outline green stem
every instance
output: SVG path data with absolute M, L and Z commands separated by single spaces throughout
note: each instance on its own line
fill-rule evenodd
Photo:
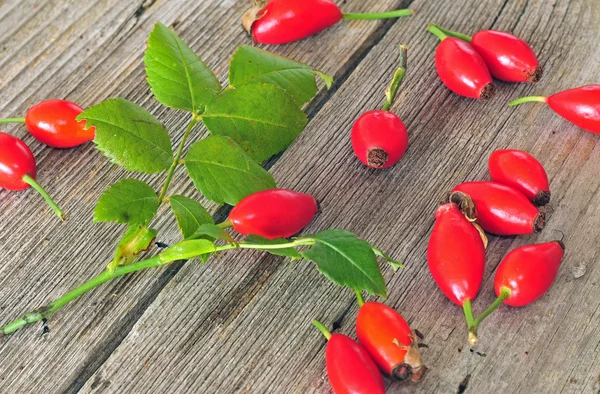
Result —
M 378 13 L 349 13 L 343 14 L 343 19 L 352 20 L 374 20 L 394 18 L 409 16 L 414 15 L 414 10 L 410 9 L 402 9 L 393 11 Z
M 44 199 L 50 207 L 61 220 L 65 220 L 66 216 L 65 214 L 53 200 L 43 187 L 34 179 L 30 176 L 26 174 L 22 178 L 24 182 L 28 184 L 36 190 Z
M 471 301 L 470 299 L 466 299 L 463 304 L 463 309 L 467 324 L 468 327 L 471 327 L 474 321 L 474 318 L 472 310 Z
M 445 29 L 438 25 L 432 24 L 429 25 L 432 26 L 436 26 L 434 27 L 441 31 L 448 36 L 455 37 L 463 40 L 470 43 L 473 39 L 471 37 L 462 33 L 449 30 Z
M 478 328 L 482 321 L 495 311 L 507 298 L 511 296 L 511 292 L 509 288 L 503 287 L 501 290 L 500 294 L 494 302 L 482 313 L 473 321 L 469 328 L 469 342 L 472 346 L 476 344 L 478 340 L 477 332 Z
M 408 46 L 404 45 L 400 45 L 400 66 L 397 70 L 394 76 L 391 84 L 386 91 L 386 101 L 383 107 L 383 111 L 388 111 L 392 105 L 401 84 L 405 76 L 407 68 L 407 54 Z
M 437 26 L 433 24 L 429 24 L 426 29 L 428 31 L 433 34 L 439 39 L 442 41 L 449 37 Z
M 233 226 L 233 223 L 229 220 L 227 220 L 222 222 L 218 224 L 217 225 L 217 226 L 223 229 L 225 229 L 229 228 Z
M 106 270 L 100 274 L 48 304 L 0 328 L 0 337 L 4 335 L 8 335 L 25 326 L 42 320 L 47 318 L 57 310 L 95 288 L 108 281 L 127 274 L 149 268 L 161 266 L 162 264 L 158 256 L 153 257 L 153 258 L 128 265 L 118 267 L 112 272 Z
M 168 173 L 165 182 L 158 199 L 160 204 L 162 203 L 168 191 L 169 186 L 175 171 L 176 167 L 179 165 L 185 144 L 193 127 L 198 123 L 199 117 L 195 114 L 193 114 L 193 118 L 188 125 L 180 143 L 178 149 Z
M 313 320 L 312 323 L 326 338 L 328 340 L 330 339 L 332 334 L 331 333 L 323 324 L 316 320 Z
M 19 123 L 24 124 L 26 120 L 24 119 L 26 118 L 3 118 L 5 119 L 0 119 L 0 124 L 4 124 Z
M 361 307 L 363 306 L 365 302 L 361 292 L 357 290 L 355 291 L 357 299 L 360 308 Z
M 265 250 L 269 250 L 286 249 L 293 248 L 301 246 L 310 246 L 314 244 L 316 240 L 310 239 L 300 239 L 284 244 L 275 244 L 271 245 L 265 244 L 252 244 L 246 243 L 234 244 L 230 244 L 219 246 L 215 249 L 216 252 L 225 251 L 235 249 L 246 249 Z
M 508 104 L 510 107 L 519 105 L 524 103 L 531 102 L 547 102 L 547 97 L 541 96 L 525 96 L 527 97 L 522 97 L 518 99 L 512 101 Z

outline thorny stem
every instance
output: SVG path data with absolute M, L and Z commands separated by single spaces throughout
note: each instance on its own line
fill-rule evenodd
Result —
M 510 297 L 511 293 L 510 289 L 504 286 L 501 290 L 500 294 L 494 302 L 482 313 L 472 323 L 469 328 L 469 344 L 473 347 L 478 341 L 477 331 L 481 322 L 498 308 L 503 302 L 505 300 Z
M 466 299 L 463 304 L 463 308 L 468 328 L 469 327 L 471 327 L 474 321 L 474 318 L 472 310 L 471 301 L 470 299 Z
M 429 24 L 426 29 L 428 31 L 433 34 L 439 39 L 442 41 L 449 37 L 437 26 L 432 24 Z
M 361 292 L 357 290 L 354 292 L 356 293 L 357 301 L 359 305 L 359 307 L 361 307 L 363 306 L 365 302 Z
M 313 320 L 312 323 L 325 337 L 328 341 L 330 339 L 332 334 L 331 333 L 323 324 L 316 320 Z
M 465 34 L 445 29 L 438 25 L 432 24 L 430 24 L 430 26 L 434 26 L 448 36 L 450 36 L 458 38 L 470 43 L 473 39 L 471 37 Z
M 378 13 L 349 13 L 343 14 L 343 19 L 352 20 L 375 20 L 384 19 L 395 18 L 414 15 L 414 10 L 410 9 L 402 9 L 393 11 Z
M 19 123 L 25 123 L 25 118 L 3 118 L 5 119 L 0 119 L 0 124 L 4 124 Z
M 511 101 L 508 105 L 511 107 L 519 105 L 528 102 L 547 102 L 547 97 L 541 96 L 525 96 L 527 97 L 522 97 L 518 99 Z
M 175 171 L 176 167 L 180 164 L 180 160 L 182 155 L 185 144 L 193 127 L 197 124 L 200 119 L 196 114 L 193 114 L 193 118 L 188 125 L 180 143 L 178 149 L 168 173 L 165 182 L 158 199 L 160 204 L 162 203 L 168 191 L 169 186 Z
M 397 93 L 406 73 L 407 67 L 407 54 L 408 46 L 404 45 L 400 45 L 400 66 L 397 70 L 394 76 L 391 84 L 386 91 L 386 102 L 384 103 L 383 110 L 388 111 L 392 105 Z
M 28 184 L 36 190 L 44 199 L 50 207 L 60 219 L 64 221 L 66 217 L 65 213 L 63 212 L 46 191 L 35 179 L 30 176 L 26 174 L 22 179 L 24 182 Z

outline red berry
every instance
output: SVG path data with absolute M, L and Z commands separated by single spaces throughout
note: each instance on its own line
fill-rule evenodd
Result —
M 36 165 L 34 157 L 28 146 L 20 139 L 4 132 L 0 132 L 0 187 L 6 189 L 15 191 L 27 189 L 30 185 L 22 180 L 26 174 L 35 179 L 36 173 Z
M 503 32 L 491 30 L 478 31 L 472 38 L 471 44 L 484 60 L 492 76 L 497 79 L 509 82 L 538 82 L 543 74 L 543 71 L 532 48 L 523 40 L 511 34 Z
M 540 162 L 531 155 L 525 152 L 518 150 L 496 150 L 489 158 L 488 164 L 489 170 L 492 180 L 512 187 L 518 190 L 537 206 L 542 206 L 548 204 L 551 196 L 547 174 Z
M 475 298 L 479 291 L 483 278 L 485 262 L 485 245 L 480 232 L 473 224 L 474 216 L 473 212 L 469 212 L 469 208 L 473 206 L 469 197 L 459 193 L 453 193 L 451 201 L 460 201 L 460 206 L 454 203 L 445 204 L 439 207 L 436 213 L 436 220 L 429 241 L 427 253 L 428 266 L 433 278 L 443 293 L 453 302 L 461 306 Z
M 76 104 L 65 100 L 50 100 L 43 101 L 31 107 L 26 114 L 26 125 L 31 134 L 39 141 L 49 146 L 57 148 L 69 148 L 77 146 L 94 139 L 95 131 L 94 127 L 85 130 L 86 121 L 77 121 L 76 117 L 84 110 Z
M 523 246 L 508 253 L 498 267 L 495 277 L 494 284 L 495 292 L 499 297 L 503 290 L 507 288 L 509 296 L 503 302 L 509 305 L 518 307 L 526 305 L 538 299 L 549 290 L 558 272 L 564 253 L 564 245 L 559 241 Z
M 351 137 L 353 149 L 359 160 L 369 167 L 380 169 L 387 168 L 395 164 L 402 158 L 406 151 L 408 146 L 408 134 L 405 126 L 398 116 L 391 112 L 382 110 L 373 110 L 362 115 L 353 126 Z
M 495 182 L 466 182 L 455 187 L 452 191 L 460 191 L 470 196 L 475 204 L 477 211 L 477 222 L 485 231 L 497 235 L 516 235 L 527 234 L 541 231 L 545 225 L 545 215 L 538 210 L 521 192 L 509 186 Z
M 287 238 L 298 233 L 311 222 L 318 210 L 317 200 L 310 195 L 284 189 L 271 189 L 252 194 L 241 201 L 232 209 L 228 219 L 232 224 L 234 230 L 245 235 L 254 234 L 270 239 Z
M 356 331 L 359 342 L 367 351 L 382 371 L 388 375 L 402 381 L 410 379 L 414 381 L 420 380 L 427 368 L 422 365 L 417 341 L 407 323 L 401 315 L 393 309 L 383 304 L 375 302 L 367 302 L 362 305 L 358 313 L 356 323 Z

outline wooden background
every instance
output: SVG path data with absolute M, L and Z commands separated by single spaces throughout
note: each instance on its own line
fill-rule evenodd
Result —
M 333 227 L 354 231 L 406 263 L 407 269 L 395 274 L 386 268 L 390 304 L 425 335 L 423 357 L 432 370 L 419 385 L 388 384 L 390 393 L 600 393 L 600 266 L 597 253 L 600 242 L 600 138 L 566 123 L 541 104 L 508 109 L 507 101 L 526 94 L 544 94 L 600 81 L 600 2 L 593 0 L 345 0 L 341 6 L 346 12 L 379 11 L 412 6 L 417 15 L 399 20 L 346 22 L 303 42 L 268 49 L 307 63 L 336 77 L 333 90 L 321 92 L 307 108 L 311 122 L 294 144 L 269 165 L 280 186 L 314 194 L 322 203 L 323 211 L 305 231 L 310 232 Z M 0 393 L 329 393 L 324 358 L 325 339 L 309 324 L 314 317 L 352 336 L 357 307 L 353 294 L 326 281 L 310 262 L 291 262 L 263 254 L 244 251 L 213 258 L 205 267 L 193 262 L 119 279 L 96 290 L 50 317 L 45 336 L 40 323 L 0 340 Z M 251 43 L 238 20 L 250 1 L 234 0 L 10 0 L 0 1 L 0 117 L 22 116 L 29 106 L 45 98 L 66 98 L 86 106 L 119 95 L 146 107 L 166 124 L 176 140 L 181 137 L 186 119 L 180 112 L 163 108 L 152 98 L 145 80 L 142 58 L 148 33 L 157 20 L 172 26 L 225 82 L 230 55 L 238 45 Z M 542 234 L 515 238 L 491 238 L 484 286 L 473 307 L 478 313 L 493 300 L 493 271 L 506 252 L 521 244 L 557 239 L 563 231 L 568 252 L 552 291 L 534 304 L 520 309 L 501 308 L 480 330 L 481 344 L 469 351 L 462 312 L 438 291 L 427 270 L 425 252 L 437 201 L 452 186 L 465 180 L 487 179 L 486 162 L 491 151 L 502 148 L 526 149 L 540 159 L 549 173 L 553 195 L 548 225 Z M 0 323 L 4 323 L 55 298 L 101 271 L 109 259 L 122 228 L 116 225 L 92 224 L 92 210 L 101 191 L 127 173 L 111 164 L 90 144 L 67 151 L 41 147 L 22 126 L 12 125 L 2 129 L 25 139 L 38 159 L 38 178 L 69 214 L 70 220 L 61 224 L 33 191 L 15 193 L 0 190 Z M 498 95 L 489 101 L 466 100 L 448 91 L 436 76 L 433 60 L 437 39 L 424 30 L 429 21 L 469 34 L 489 28 L 513 32 L 530 43 L 538 54 L 546 74 L 538 85 L 498 83 Z M 383 92 L 396 68 L 399 44 L 409 44 L 409 72 L 393 109 L 405 122 L 411 135 L 408 153 L 398 165 L 385 171 L 369 171 L 353 157 L 349 140 L 350 125 L 364 111 L 382 105 Z M 173 242 L 178 236 L 173 216 L 166 210 L 153 225 L 161 230 L 160 241 Z M 172 191 L 199 197 L 180 169 Z M 160 186 L 161 175 L 144 179 Z

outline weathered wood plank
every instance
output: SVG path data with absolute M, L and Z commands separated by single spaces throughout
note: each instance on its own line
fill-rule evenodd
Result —
M 597 49 L 599 6 L 591 1 L 516 1 L 497 3 L 472 1 L 440 2 L 421 0 L 410 5 L 419 12 L 410 23 L 396 23 L 383 40 L 375 47 L 272 170 L 280 185 L 315 194 L 323 203 L 323 212 L 306 232 L 337 226 L 355 231 L 407 262 L 408 270 L 396 274 L 386 271 L 390 292 L 388 304 L 400 310 L 425 336 L 424 358 L 433 369 L 421 384 L 414 386 L 390 385 L 390 392 L 454 393 L 468 375 L 467 392 L 598 392 L 599 367 L 598 289 L 600 274 L 594 245 L 600 240 L 598 232 L 598 137 L 569 125 L 541 105 L 509 110 L 505 105 L 510 99 L 529 93 L 547 93 L 596 81 L 599 58 Z M 350 292 L 333 287 L 307 263 L 291 263 L 254 253 L 224 255 L 203 268 L 187 264 L 166 287 L 113 354 L 83 388 L 83 392 L 151 391 L 156 392 L 328 392 L 323 363 L 324 341 L 309 323 L 315 317 L 327 323 L 341 322 L 341 331 L 352 334 L 356 305 Z M 437 200 L 456 183 L 486 177 L 486 157 L 495 149 L 508 147 L 529 150 L 547 166 L 554 194 L 548 227 L 541 235 L 515 238 L 491 238 L 485 284 L 474 308 L 479 311 L 493 300 L 493 270 L 507 251 L 521 244 L 561 237 L 557 230 L 565 232 L 568 253 L 552 292 L 531 306 L 518 309 L 503 308 L 481 328 L 481 345 L 473 352 L 468 350 L 462 312 L 442 296 L 431 280 L 425 264 L 426 245 Z M 534 45 L 547 72 L 538 86 L 499 83 L 499 95 L 486 103 L 467 100 L 448 93 L 434 74 L 433 57 L 436 40 L 422 30 L 427 22 L 438 22 L 449 28 L 470 32 L 489 27 L 513 31 Z M 410 46 L 409 75 L 394 109 L 405 120 L 412 138 L 408 153 L 398 166 L 386 171 L 368 171 L 353 158 L 347 137 L 352 123 L 361 112 L 381 104 L 381 94 L 397 61 L 396 45 L 407 42 Z M 570 270 L 582 261 L 588 267 L 585 276 L 575 280 Z
M 105 0 L 81 2 L 23 1 L 14 0 L 1 3 L 0 49 L 3 72 L 0 81 L 0 116 L 15 116 L 23 113 L 29 105 L 48 97 L 64 97 L 88 106 L 111 96 L 121 95 L 145 106 L 162 119 L 179 139 L 186 121 L 178 111 L 165 110 L 152 99 L 144 77 L 142 56 L 147 36 L 156 20 L 177 25 L 177 30 L 224 81 L 230 56 L 237 45 L 251 42 L 239 25 L 239 17 L 248 4 L 229 0 L 195 2 L 186 0 L 121 2 Z M 30 137 L 23 128 L 12 126 L 4 129 L 24 139 L 32 148 L 38 160 L 38 178 L 70 215 L 70 221 L 60 225 L 34 193 L 0 193 L 3 208 L 0 212 L 0 240 L 3 262 L 0 268 L 0 315 L 3 323 L 56 297 L 99 272 L 109 258 L 121 230 L 115 225 L 91 225 L 91 211 L 100 192 L 117 179 L 130 175 L 113 166 L 89 145 L 68 151 L 45 149 Z M 48 320 L 51 334 L 42 336 L 40 325 L 0 340 L 0 387 L 7 392 L 53 392 L 76 391 L 119 343 L 139 316 L 180 266 L 125 278 L 96 291 Z M 344 80 L 354 60 L 362 58 L 393 22 L 352 22 L 340 25 L 312 40 L 279 48 L 279 52 L 309 63 Z M 178 237 L 171 215 L 165 211 L 155 226 L 162 230 L 161 239 L 170 243 Z M 173 191 L 196 195 L 190 182 L 180 172 Z M 385 0 L 374 7 L 380 10 L 394 8 L 408 2 Z M 313 116 L 329 96 L 325 94 L 308 109 Z M 359 11 L 374 8 L 354 1 L 345 7 Z M 161 183 L 160 177 L 145 177 L 155 186 Z

